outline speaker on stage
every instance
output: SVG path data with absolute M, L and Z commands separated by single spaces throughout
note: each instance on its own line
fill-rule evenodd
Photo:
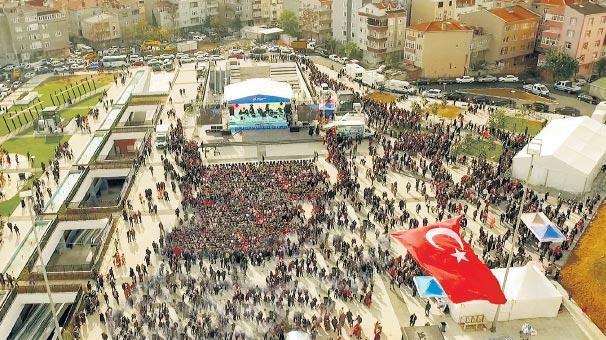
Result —
M 300 132 L 300 127 L 298 126 L 290 126 L 290 132 Z
M 221 133 L 221 135 L 226 136 L 231 136 L 232 134 L 231 130 L 229 129 L 225 129 L 227 130 L 222 130 Z
M 232 106 L 230 106 L 228 107 L 230 116 L 234 116 L 234 107 Z

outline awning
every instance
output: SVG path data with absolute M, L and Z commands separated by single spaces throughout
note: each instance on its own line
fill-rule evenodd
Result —
M 565 235 L 541 212 L 536 212 L 534 213 L 528 213 L 522 214 L 521 219 L 525 226 L 530 229 L 530 230 L 541 243 L 546 242 L 562 242 L 566 240 Z
M 436 298 L 447 297 L 443 289 L 437 281 L 431 276 L 416 276 L 412 278 L 415 285 L 420 296 L 424 298 Z
M 245 104 L 268 103 L 283 103 L 290 102 L 293 96 L 293 91 L 291 85 L 287 83 L 275 81 L 267 78 L 255 78 L 228 85 L 225 87 L 224 92 L 223 101 L 229 104 Z

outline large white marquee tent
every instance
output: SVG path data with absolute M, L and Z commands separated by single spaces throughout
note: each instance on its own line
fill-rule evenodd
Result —
M 499 315 L 499 321 L 503 321 L 543 317 L 556 317 L 563 299 L 562 295 L 548 279 L 531 262 L 522 267 L 511 267 L 504 292 L 507 299 L 506 304 L 502 305 Z M 495 316 L 498 305 L 492 304 L 486 301 L 471 301 L 466 303 L 454 304 L 449 302 L 449 307 L 452 318 L 458 322 L 462 318 L 467 316 L 484 315 L 486 320 L 492 320 Z M 505 268 L 496 268 L 491 270 L 501 285 L 502 284 L 505 272 Z
M 567 192 L 578 193 L 589 191 L 595 178 L 599 172 L 601 167 L 606 161 L 606 126 L 586 116 L 552 120 L 529 144 L 536 143 L 541 143 L 541 153 L 534 156 L 532 172 L 529 180 L 529 184 L 544 186 Z M 532 157 L 528 152 L 528 144 L 513 158 L 512 173 L 514 178 L 525 180 L 528 174 Z

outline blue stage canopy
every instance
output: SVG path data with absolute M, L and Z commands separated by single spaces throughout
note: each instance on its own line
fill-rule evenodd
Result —
M 541 212 L 536 212 L 534 213 L 528 213 L 522 214 L 521 220 L 530 230 L 541 243 L 548 242 L 562 242 L 566 240 L 566 236 Z
M 292 88 L 289 83 L 275 81 L 270 79 L 262 78 L 254 78 L 225 86 L 223 100 L 229 104 L 244 104 L 285 103 L 290 102 L 294 94 Z
M 431 276 L 416 276 L 412 278 L 420 296 L 424 298 L 436 298 L 447 297 L 443 289 L 437 281 Z

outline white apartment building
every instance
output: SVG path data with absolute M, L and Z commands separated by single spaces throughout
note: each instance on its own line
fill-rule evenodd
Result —
M 218 8 L 218 0 L 144 0 L 145 10 L 147 21 L 162 27 L 168 27 L 176 29 L 180 29 L 198 26 L 203 24 L 207 16 L 213 16 L 217 14 Z
M 358 14 L 358 9 L 371 2 L 370 0 L 333 0 L 332 5 L 332 38 L 343 43 L 352 40 L 354 33 L 352 30 L 353 23 L 359 21 Z
M 366 4 L 358 10 L 352 25 L 352 39 L 364 53 L 364 61 L 372 65 L 377 65 L 384 62 L 390 58 L 402 59 L 404 51 L 405 34 L 407 13 L 404 7 L 397 3 L 384 1 L 383 2 Z

